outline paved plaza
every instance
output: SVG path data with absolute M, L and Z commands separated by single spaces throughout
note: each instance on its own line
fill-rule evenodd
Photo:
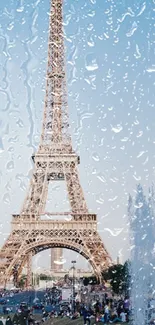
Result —
M 57 317 L 59 318 L 53 318 L 48 320 L 44 322 L 39 323 L 41 324 L 48 325 L 72 325 L 70 324 L 75 325 L 84 325 L 84 322 L 82 317 L 76 320 L 72 320 L 66 317 L 67 318 L 63 318 Z M 100 322 L 96 323 L 94 319 L 93 318 L 91 321 L 91 325 L 104 324 Z M 0 317 L 0 320 L 3 320 L 3 324 L 5 325 L 5 320 Z M 125 325 L 128 323 L 122 323 Z M 118 322 L 117 325 L 120 325 Z

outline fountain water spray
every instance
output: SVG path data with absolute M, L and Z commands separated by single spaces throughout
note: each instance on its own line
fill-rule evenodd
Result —
M 134 203 L 131 195 L 129 198 L 129 202 L 128 209 L 130 220 L 130 229 L 131 237 L 130 235 L 131 245 L 131 299 L 132 321 L 132 325 L 144 325 L 149 324 L 153 317 L 153 310 L 151 307 L 152 302 L 155 301 L 155 256 L 154 252 L 155 232 L 154 225 L 155 227 L 154 218 L 154 194 L 153 187 L 149 192 L 149 196 L 147 200 L 144 194 L 141 185 L 138 185 L 136 197 Z

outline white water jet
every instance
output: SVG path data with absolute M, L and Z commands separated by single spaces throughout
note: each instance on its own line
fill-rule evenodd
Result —
M 155 265 L 154 244 L 155 240 L 154 217 L 154 193 L 153 188 L 149 193 L 149 197 L 147 201 L 145 198 L 142 187 L 138 184 L 136 198 L 134 204 L 131 197 L 129 199 L 129 209 L 131 238 L 131 299 L 132 321 L 131 321 L 133 325 L 145 325 L 150 324 L 150 322 L 153 318 L 153 310 L 151 307 L 152 302 L 155 301 Z

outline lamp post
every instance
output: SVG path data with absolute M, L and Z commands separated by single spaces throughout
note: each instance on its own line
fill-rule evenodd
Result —
M 72 305 L 73 313 L 75 313 L 75 267 L 76 261 L 75 260 L 71 262 L 73 265 L 72 270 L 73 268 L 73 288 L 72 297 L 73 295 L 72 300 Z

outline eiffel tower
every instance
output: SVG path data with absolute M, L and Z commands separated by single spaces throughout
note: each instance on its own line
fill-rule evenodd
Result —
M 97 218 L 96 214 L 89 213 L 81 185 L 80 184 L 77 167 L 80 162 L 80 157 L 73 151 L 69 127 L 68 108 L 66 82 L 65 59 L 63 28 L 63 0 L 53 0 L 51 4 L 48 49 L 48 62 L 46 78 L 46 91 L 41 138 L 38 150 L 32 157 L 34 164 L 33 173 L 28 192 L 19 215 L 12 215 L 12 228 L 9 236 L 0 251 L 0 284 L 5 286 L 11 277 L 13 277 L 15 286 L 24 266 L 27 265 L 28 272 L 27 279 L 27 286 L 31 287 L 31 264 L 32 256 L 43 250 L 51 248 L 67 248 L 76 251 L 86 258 L 90 263 L 97 277 L 101 279 L 101 272 L 111 264 L 111 259 L 97 231 Z M 71 209 L 70 212 L 59 213 L 45 212 L 45 207 L 47 199 L 48 186 L 51 181 L 66 181 L 67 189 Z M 54 215 L 62 216 L 61 220 L 49 220 Z M 68 216 L 65 220 L 64 216 Z

